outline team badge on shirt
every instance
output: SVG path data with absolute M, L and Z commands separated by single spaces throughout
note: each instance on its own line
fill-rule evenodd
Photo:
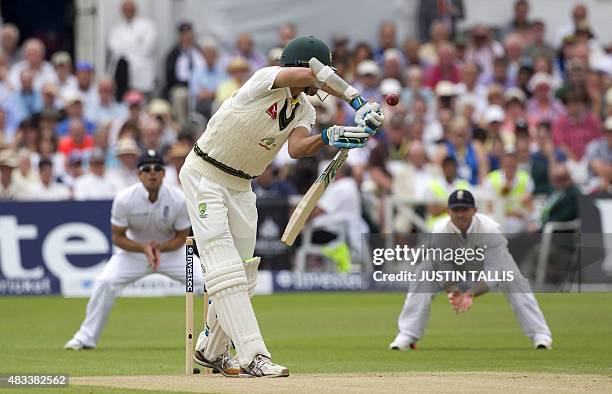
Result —
M 275 139 L 276 138 L 270 137 L 265 137 L 267 138 L 262 138 L 258 143 L 259 146 L 267 150 L 270 150 L 273 149 L 271 148 L 276 146 Z
M 205 218 L 209 215 L 206 214 L 207 204 L 205 203 L 199 203 L 198 206 L 199 217 L 201 218 Z

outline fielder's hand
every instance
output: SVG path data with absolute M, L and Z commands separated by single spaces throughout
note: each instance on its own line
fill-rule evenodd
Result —
M 369 135 L 364 129 L 363 127 L 355 126 L 338 126 L 336 125 L 322 131 L 322 138 L 325 144 L 339 148 L 351 149 L 356 148 L 361 148 L 366 145 Z
M 160 263 L 160 259 L 159 242 L 155 240 L 144 246 L 144 250 L 143 251 L 147 259 L 148 263 L 154 273 L 157 269 Z
M 447 296 L 453 310 L 457 313 L 467 312 L 471 306 L 473 301 L 473 297 L 472 293 L 466 292 L 467 293 L 462 293 L 458 291 L 453 292 L 448 292 Z
M 384 115 L 381 108 L 380 104 L 373 102 L 375 103 L 366 102 L 363 106 L 358 109 L 355 114 L 355 123 L 360 126 L 364 128 L 366 132 L 370 135 L 374 135 L 379 130 L 382 125 L 384 121 Z

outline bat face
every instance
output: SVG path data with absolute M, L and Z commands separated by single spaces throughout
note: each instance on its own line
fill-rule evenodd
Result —
M 336 155 L 306 193 L 295 209 L 289 221 L 281 239 L 286 245 L 291 246 L 299 233 L 303 228 L 314 208 L 324 192 L 346 160 L 348 155 L 348 149 L 341 149 Z
M 348 150 L 341 150 L 328 165 L 323 172 L 319 177 L 316 182 L 323 182 L 326 188 L 331 182 L 335 177 L 338 171 L 342 166 L 346 160 L 348 154 Z

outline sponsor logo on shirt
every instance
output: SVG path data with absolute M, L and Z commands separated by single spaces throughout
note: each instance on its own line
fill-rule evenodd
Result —
M 207 204 L 205 203 L 199 203 L 198 206 L 199 217 L 201 218 L 205 218 L 209 215 L 207 213 L 206 215 Z
M 276 146 L 275 139 L 276 138 L 270 137 L 264 137 L 266 138 L 262 138 L 258 143 L 259 146 L 267 150 L 271 150 L 272 148 Z
M 164 222 L 168 220 L 169 212 L 169 206 L 165 205 L 163 209 L 163 220 Z
M 266 111 L 266 112 L 274 121 L 277 117 L 277 103 L 273 103 Z

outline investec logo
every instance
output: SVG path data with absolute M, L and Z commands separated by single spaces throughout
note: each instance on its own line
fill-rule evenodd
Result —
M 193 292 L 193 253 L 194 251 L 193 246 L 187 246 L 186 263 L 186 292 Z

